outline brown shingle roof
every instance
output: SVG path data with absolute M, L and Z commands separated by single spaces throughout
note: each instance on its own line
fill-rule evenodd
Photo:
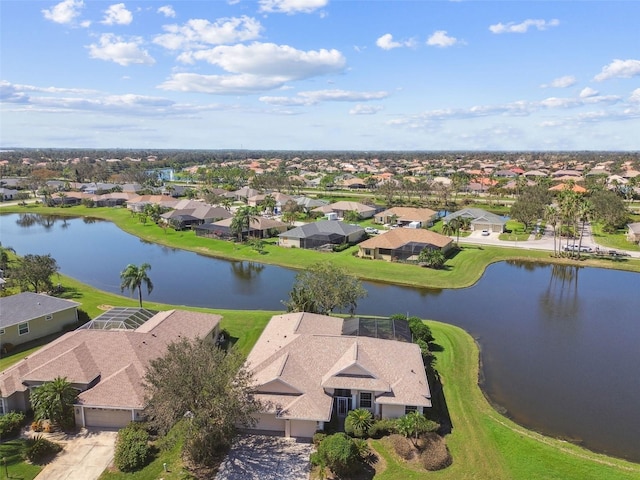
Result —
M 411 242 L 429 244 L 442 248 L 453 241 L 448 237 L 425 229 L 399 228 L 388 231 L 380 235 L 371 238 L 361 243 L 359 248 L 370 248 L 397 249 Z

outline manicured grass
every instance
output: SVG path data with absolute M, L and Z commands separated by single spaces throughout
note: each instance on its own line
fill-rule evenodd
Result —
M 0 478 L 5 479 L 5 478 L 25 480 L 32 480 L 40 473 L 42 467 L 24 462 L 22 458 L 22 452 L 24 441 L 19 439 L 15 439 L 0 443 Z M 6 459 L 6 469 L 4 463 L 2 459 Z M 6 475 L 8 472 L 8 478 Z
M 460 288 L 469 286 L 478 281 L 487 266 L 494 262 L 505 260 L 541 261 L 566 263 L 572 261 L 552 259 L 548 251 L 527 250 L 514 248 L 466 246 L 452 258 L 448 260 L 445 269 L 435 270 L 399 263 L 363 259 L 353 256 L 358 250 L 357 245 L 338 253 L 321 253 L 304 249 L 288 249 L 279 247 L 273 243 L 267 241 L 263 255 L 248 246 L 228 241 L 197 237 L 193 231 L 183 231 L 163 230 L 151 222 L 142 224 L 124 208 L 88 208 L 84 207 L 60 208 L 51 208 L 33 205 L 25 207 L 8 207 L 3 211 L 12 211 L 51 214 L 58 214 L 99 217 L 112 221 L 123 230 L 147 241 L 215 257 L 233 260 L 246 260 L 296 269 L 303 269 L 319 261 L 330 261 L 344 268 L 361 279 L 402 285 L 438 288 Z M 621 269 L 640 272 L 640 261 L 609 262 L 600 260 L 582 260 L 579 265 Z
M 14 351 L 9 354 L 3 354 L 0 360 L 0 371 L 4 370 L 41 348 L 45 343 L 25 350 Z
M 384 480 L 429 478 L 462 480 L 467 479 L 499 479 L 512 480 L 561 479 L 566 480 L 635 479 L 640 478 L 640 465 L 596 454 L 571 444 L 534 433 L 519 426 L 497 413 L 489 404 L 478 386 L 478 349 L 473 339 L 461 329 L 451 325 L 429 321 L 436 342 L 443 350 L 436 353 L 436 368 L 441 375 L 447 407 L 453 424 L 452 433 L 445 438 L 453 458 L 453 465 L 439 472 L 419 472 L 405 466 L 396 457 L 394 452 L 386 448 L 383 441 L 373 440 L 373 446 L 387 461 L 387 469 L 375 477 Z
M 595 239 L 598 243 L 606 247 L 619 250 L 640 251 L 640 245 L 627 241 L 627 228 L 621 229 L 614 233 L 613 234 L 604 232 L 602 224 L 594 223 L 592 225 L 592 232 Z M 638 219 L 634 219 L 634 221 L 640 221 L 640 217 Z
M 525 241 L 529 239 L 530 233 L 526 231 L 523 223 L 518 221 L 512 220 L 508 220 L 506 224 L 506 230 L 511 233 L 503 233 L 499 235 L 499 239 L 505 241 Z

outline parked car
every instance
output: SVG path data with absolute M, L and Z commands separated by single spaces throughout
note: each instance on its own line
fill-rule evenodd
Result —
M 484 229 L 486 230 L 482 230 L 481 235 L 484 236 L 489 236 L 489 234 L 490 234 L 488 230 Z
M 366 233 L 372 235 L 378 234 L 379 232 L 376 228 L 370 227 L 366 227 L 365 230 Z
M 580 247 L 580 249 L 581 252 L 590 253 L 593 251 L 592 247 L 587 246 L 584 246 Z

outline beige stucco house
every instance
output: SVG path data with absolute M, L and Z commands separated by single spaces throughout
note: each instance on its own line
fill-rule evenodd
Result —
M 77 310 L 79 303 L 43 294 L 28 292 L 18 294 L 0 298 L 0 344 L 4 349 L 7 344 L 17 345 L 59 332 L 67 325 L 77 323 L 78 319 Z
M 142 420 L 145 401 L 142 380 L 150 361 L 163 355 L 170 343 L 181 337 L 210 339 L 213 343 L 217 338 L 221 316 L 195 312 L 172 310 L 153 314 L 135 328 L 127 329 L 121 318 L 110 327 L 100 321 L 95 329 L 89 324 L 85 327 L 65 334 L 8 369 L 0 373 L 0 414 L 13 410 L 24 411 L 29 409 L 29 393 L 31 389 L 59 377 L 65 377 L 79 392 L 74 409 L 76 426 L 120 428 L 132 421 Z
M 427 227 L 433 224 L 437 217 L 437 212 L 427 208 L 405 207 L 394 207 L 375 214 L 374 217 L 375 223 L 384 224 L 392 223 L 392 220 L 401 225 L 415 224 L 419 228 Z
M 634 222 L 636 223 L 631 223 L 627 225 L 628 229 L 627 236 L 628 241 L 635 243 L 639 243 L 640 241 L 640 222 Z
M 340 318 L 306 313 L 291 313 L 272 317 L 247 359 L 246 363 L 254 378 L 254 393 L 264 406 L 257 418 L 256 430 L 281 434 L 287 437 L 310 437 L 335 415 L 344 418 L 351 409 L 362 408 L 369 410 L 376 418 L 397 418 L 410 411 L 423 411 L 431 406 L 431 395 L 419 346 L 409 342 L 355 335 L 346 325 L 348 321 Z
M 417 261 L 420 253 L 424 248 L 437 249 L 445 254 L 450 250 L 453 245 L 453 240 L 449 237 L 424 229 L 402 228 L 397 228 L 388 231 L 382 234 L 371 238 L 359 244 L 359 250 L 358 255 L 362 258 L 379 259 L 388 261 L 397 260 Z

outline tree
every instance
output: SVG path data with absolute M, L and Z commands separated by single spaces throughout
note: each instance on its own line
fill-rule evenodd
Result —
M 268 213 L 273 214 L 274 211 L 277 203 L 275 198 L 272 194 L 267 194 L 264 199 L 261 205 L 263 210 L 264 211 Z
M 232 233 L 238 236 L 238 241 L 242 241 L 244 231 L 245 232 L 249 233 L 251 224 L 253 222 L 258 218 L 258 211 L 256 207 L 243 206 L 237 209 L 231 223 L 230 228 Z
M 30 396 L 30 400 L 36 420 L 41 420 L 48 419 L 54 424 L 66 429 L 74 424 L 73 405 L 79 392 L 68 382 L 66 378 L 57 377 L 53 381 L 47 382 L 32 390 Z
M 443 252 L 439 249 L 434 249 L 426 247 L 420 253 L 418 257 L 418 262 L 423 263 L 426 267 L 430 268 L 439 269 L 443 267 L 445 263 L 446 258 Z
M 348 478 L 349 473 L 353 470 L 359 458 L 358 450 L 353 440 L 344 433 L 340 432 L 326 437 L 319 445 L 317 453 L 312 460 L 315 460 L 315 464 L 328 467 L 333 472 L 343 478 Z
M 25 291 L 30 287 L 33 287 L 35 293 L 45 290 L 50 290 L 54 287 L 51 277 L 58 272 L 59 268 L 55 259 L 52 258 L 50 254 L 42 255 L 27 254 L 20 260 L 17 268 L 13 271 L 12 276 Z
M 628 211 L 624 203 L 623 199 L 611 191 L 606 190 L 594 193 L 590 198 L 594 208 L 594 216 L 604 224 L 604 230 L 607 232 L 614 232 L 619 228 L 623 227 L 628 222 Z
M 343 216 L 343 220 L 346 222 L 357 222 L 361 220 L 361 218 L 358 212 L 354 210 L 349 210 L 344 212 Z
M 132 294 L 138 289 L 138 293 L 140 306 L 142 309 L 142 284 L 146 286 L 148 294 L 151 294 L 153 288 L 153 284 L 146 271 L 151 269 L 151 267 L 148 263 L 144 263 L 138 267 L 134 264 L 130 264 L 120 273 L 121 283 L 121 292 L 126 289 L 130 290 Z
M 554 206 L 548 205 L 545 209 L 544 217 L 548 225 L 552 226 L 554 238 L 554 256 L 558 255 L 557 254 L 557 248 L 556 244 L 557 238 L 557 227 L 559 220 L 559 214 L 558 209 Z
M 360 281 L 354 276 L 349 274 L 343 268 L 336 266 L 330 262 L 320 262 L 311 266 L 306 270 L 297 274 L 288 302 L 284 302 L 287 307 L 288 311 L 302 311 L 323 314 L 329 314 L 335 309 L 348 309 L 353 315 L 359 299 L 365 297 L 367 293 Z
M 146 400 L 145 412 L 152 427 L 164 434 L 178 422 L 183 422 L 184 432 L 183 452 L 194 462 L 201 465 L 210 465 L 218 454 L 229 447 L 238 426 L 250 427 L 255 424 L 254 415 L 260 410 L 260 404 L 251 393 L 251 375 L 243 365 L 245 357 L 236 349 L 225 351 L 202 339 L 190 340 L 185 338 L 170 344 L 165 355 L 151 361 L 149 368 L 145 376 Z
M 397 420 L 397 428 L 399 433 L 407 438 L 411 438 L 414 445 L 417 445 L 417 440 L 420 435 L 427 432 L 436 430 L 440 427 L 436 423 L 429 420 L 420 412 L 415 411 L 407 414 Z

